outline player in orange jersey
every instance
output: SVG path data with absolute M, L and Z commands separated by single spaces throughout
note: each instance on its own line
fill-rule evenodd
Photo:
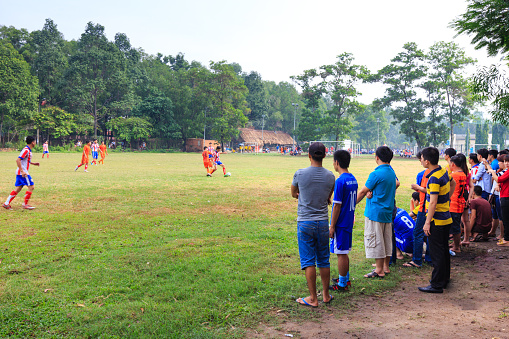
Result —
M 106 155 L 108 154 L 107 150 L 107 146 L 105 144 L 103 140 L 101 144 L 99 147 L 101 159 L 97 162 L 104 164 L 104 160 Z
M 207 172 L 207 176 L 209 177 L 213 176 L 211 174 L 213 167 L 212 169 L 212 164 L 210 160 L 210 156 L 211 154 L 206 146 L 205 145 L 203 153 L 202 154 L 204 167 L 206 168 Z
M 77 171 L 79 167 L 85 165 L 85 172 L 88 172 L 89 155 L 91 154 L 91 142 L 87 140 L 83 149 L 82 159 L 80 164 L 75 168 L 75 171 Z

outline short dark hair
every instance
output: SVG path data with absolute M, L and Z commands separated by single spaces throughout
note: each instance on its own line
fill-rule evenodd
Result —
M 316 143 L 311 144 L 308 150 L 309 154 L 310 154 L 312 159 L 319 162 L 322 162 L 326 155 L 325 148 L 323 144 L 319 142 L 314 142 Z
M 209 147 L 206 146 L 205 145 L 203 149 L 205 150 Z
M 480 162 L 479 161 L 477 158 L 477 153 L 470 153 L 469 155 L 469 159 L 475 162 L 476 164 Z
M 416 158 L 420 160 L 422 155 L 420 151 L 419 150 L 416 154 Z
M 482 148 L 477 150 L 477 154 L 482 155 L 480 156 L 484 159 L 487 159 L 488 155 L 488 150 L 484 148 Z
M 498 151 L 494 149 L 492 149 L 488 151 L 488 154 L 493 156 L 494 158 L 495 159 L 496 159 L 498 155 Z
M 420 200 L 420 196 L 419 192 L 413 192 L 412 195 L 412 199 L 415 200 L 419 201 Z
M 216 150 L 220 150 L 221 148 L 222 147 L 218 146 L 217 145 Z
M 506 161 L 509 161 L 509 154 L 506 154 L 504 159 L 504 163 Z
M 428 161 L 433 165 L 437 165 L 439 161 L 440 155 L 440 154 L 437 148 L 433 147 L 426 147 L 421 151 L 423 159 Z
M 456 155 L 457 153 L 457 151 L 453 148 L 447 148 L 444 152 L 444 154 L 449 155 L 447 156 L 452 157 Z
M 32 136 L 27 136 L 25 140 L 27 145 L 31 144 L 34 140 L 37 140 Z
M 349 166 L 351 160 L 351 156 L 349 152 L 345 150 L 338 150 L 334 152 L 334 161 L 336 161 L 338 162 L 340 167 L 344 169 L 347 169 Z
M 482 196 L 482 192 L 483 192 L 482 188 L 479 186 L 474 186 L 474 194 L 480 197 Z
M 509 151 L 504 149 L 505 150 L 500 151 L 499 154 L 500 155 L 502 155 L 509 154 Z
M 500 153 L 497 158 L 497 161 L 501 162 L 505 162 L 504 161 L 506 154 L 504 154 Z
M 383 162 L 386 163 L 390 163 L 393 157 L 393 153 L 391 149 L 389 147 L 385 146 L 381 146 L 377 148 L 375 153 L 378 158 Z

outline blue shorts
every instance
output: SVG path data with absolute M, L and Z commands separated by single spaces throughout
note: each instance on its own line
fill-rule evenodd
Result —
M 93 150 L 92 155 L 93 159 L 98 159 L 98 152 L 94 151 Z
M 344 228 L 337 228 L 333 238 L 331 239 L 330 246 L 330 252 L 334 254 L 347 254 L 351 251 L 352 245 L 352 229 Z
M 218 165 L 222 165 L 224 164 L 220 161 L 216 161 L 215 164 Z
M 48 154 L 50 152 L 48 151 L 44 151 L 43 154 Z
M 452 219 L 452 223 L 450 229 L 449 234 L 460 234 L 461 232 L 461 219 L 462 213 L 457 213 L 451 212 L 450 214 Z
M 17 175 L 16 178 L 15 187 L 26 186 L 30 186 L 34 185 L 34 183 L 30 175 L 27 175 L 24 179 L 22 175 Z
M 499 220 L 497 219 L 501 219 L 501 209 L 500 200 L 499 196 L 495 195 L 494 194 L 495 204 L 495 208 L 492 207 L 492 219 Z
M 329 231 L 328 220 L 310 221 L 297 221 L 298 235 L 298 241 L 301 269 L 305 269 L 307 267 L 316 266 L 319 268 L 326 268 L 330 267 L 329 257 L 330 259 L 329 246 Z

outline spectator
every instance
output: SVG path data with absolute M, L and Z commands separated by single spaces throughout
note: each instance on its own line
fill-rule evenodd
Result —
M 297 219 L 298 237 L 298 243 L 301 266 L 305 273 L 310 296 L 296 299 L 299 304 L 316 308 L 318 304 L 316 285 L 316 272 L 315 265 L 319 268 L 323 289 L 323 303 L 330 303 L 333 299 L 329 292 L 330 267 L 328 210 L 335 183 L 335 177 L 330 171 L 322 167 L 322 162 L 326 155 L 325 146 L 318 142 L 310 145 L 308 155 L 311 165 L 304 169 L 300 169 L 295 173 L 291 187 L 291 196 L 298 199 L 298 215 Z

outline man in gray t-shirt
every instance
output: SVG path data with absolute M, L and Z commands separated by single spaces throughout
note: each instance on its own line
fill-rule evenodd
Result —
M 310 296 L 305 298 L 298 298 L 296 301 L 303 306 L 318 307 L 316 285 L 316 271 L 315 264 L 319 269 L 323 287 L 323 302 L 328 303 L 333 299 L 329 292 L 330 265 L 328 212 L 328 207 L 334 188 L 335 178 L 332 172 L 322 167 L 322 162 L 325 155 L 325 146 L 321 143 L 312 143 L 309 150 L 310 167 L 298 170 L 294 175 L 291 187 L 291 196 L 298 199 L 298 216 L 297 220 L 298 232 L 298 243 L 301 266 L 305 273 Z

